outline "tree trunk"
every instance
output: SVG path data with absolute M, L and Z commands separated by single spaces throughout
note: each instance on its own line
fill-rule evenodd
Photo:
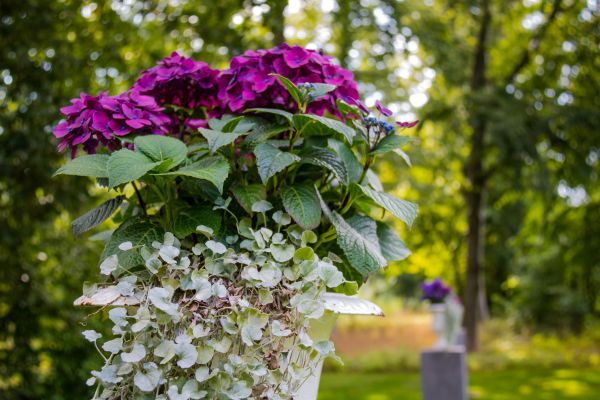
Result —
M 482 105 L 473 103 L 469 104 L 470 124 L 472 129 L 471 148 L 465 171 L 469 186 L 466 195 L 467 208 L 468 212 L 467 263 L 466 291 L 465 296 L 465 315 L 464 322 L 466 329 L 467 351 L 477 351 L 479 344 L 478 323 L 484 312 L 487 312 L 485 293 L 485 280 L 483 272 L 484 244 L 484 218 L 483 214 L 485 203 L 486 178 L 484 167 L 486 121 L 485 112 L 478 108 Z M 491 17 L 489 6 L 489 0 L 483 0 L 482 5 L 483 14 L 481 19 L 477 45 L 475 53 L 470 87 L 472 96 L 477 96 L 482 90 L 486 84 L 487 48 L 487 40 Z
M 276 0 L 268 3 L 270 7 L 270 10 L 267 16 L 267 24 L 273 35 L 273 44 L 277 46 L 285 42 L 285 37 L 284 33 L 285 25 L 285 21 L 284 12 L 285 8 L 288 4 L 288 0 Z

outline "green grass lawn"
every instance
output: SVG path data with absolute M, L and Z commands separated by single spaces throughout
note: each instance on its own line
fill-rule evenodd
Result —
M 590 400 L 600 399 L 600 370 L 555 369 L 557 370 L 540 370 L 536 371 L 522 370 L 491 372 L 473 372 L 469 378 L 469 390 L 471 399 L 494 400 L 561 400 L 565 399 Z M 383 373 L 329 372 L 322 375 L 319 396 L 319 400 L 349 399 L 358 400 L 421 400 L 419 374 L 414 372 L 400 373 Z

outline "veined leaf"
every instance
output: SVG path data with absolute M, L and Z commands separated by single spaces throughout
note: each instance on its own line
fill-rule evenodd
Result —
M 119 196 L 105 202 L 78 218 L 72 222 L 72 230 L 74 235 L 79 235 L 93 228 L 101 223 L 111 216 L 118 208 L 124 199 L 124 196 Z
M 215 153 L 218 149 L 231 143 L 235 141 L 239 137 L 246 133 L 236 133 L 232 132 L 230 133 L 224 132 L 220 132 L 208 129 L 203 128 L 199 128 L 199 132 L 207 139 L 209 149 L 211 153 Z
M 408 143 L 412 139 L 407 136 L 389 135 L 382 139 L 374 150 L 369 153 L 374 155 L 379 154 L 384 154 L 391 151 L 398 149 Z
M 247 146 L 252 147 L 260 143 L 266 142 L 269 139 L 283 132 L 290 130 L 290 126 L 285 125 L 271 124 L 265 124 L 261 125 L 256 125 L 254 129 L 245 137 L 244 141 L 244 145 Z M 286 143 L 290 143 L 287 140 Z
M 296 85 L 287 78 L 281 75 L 277 74 L 270 74 L 277 78 L 281 84 L 285 87 L 288 92 L 297 103 L 298 105 L 302 104 L 303 100 L 302 95 L 300 91 Z
M 296 162 L 300 160 L 300 159 L 297 155 L 279 150 L 274 146 L 268 143 L 262 143 L 255 147 L 254 153 L 257 159 L 257 165 L 259 174 L 263 183 L 266 183 L 270 177 Z
M 237 120 L 241 117 L 237 116 L 229 115 L 224 115 L 223 117 L 210 119 L 208 121 L 208 125 L 210 129 L 217 131 L 224 131 L 224 127 L 228 124 L 233 125 L 229 123 L 237 124 Z
M 84 155 L 70 160 L 64 165 L 57 170 L 54 174 L 54 176 L 59 175 L 65 175 L 84 176 L 100 178 L 108 178 L 107 164 L 109 159 L 109 155 L 103 154 L 94 154 L 92 155 Z
M 352 150 L 347 144 L 342 142 L 335 139 L 329 138 L 328 141 L 328 147 L 335 151 L 341 159 L 344 164 L 346 170 L 348 174 L 348 178 L 349 182 L 357 182 L 360 177 L 363 168 L 356 156 Z
M 153 161 L 158 161 L 163 162 L 169 159 L 170 163 L 166 167 L 167 170 L 180 164 L 186 159 L 187 153 L 187 146 L 181 141 L 172 137 L 156 135 L 137 136 L 134 141 L 135 150 L 142 153 L 148 157 Z
M 336 86 L 331 84 L 321 83 L 309 83 L 313 86 L 312 87 L 309 93 L 312 95 L 312 100 L 315 100 L 320 98 L 324 96 L 328 93 L 331 92 L 336 89 Z
M 314 229 L 319 225 L 321 216 L 321 209 L 316 191 L 314 187 L 303 185 L 296 185 L 282 187 L 281 194 L 283 204 L 286 211 L 298 225 L 307 230 Z
M 381 254 L 378 244 L 371 241 L 366 238 L 335 211 L 331 211 L 319 195 L 322 210 L 326 216 L 336 228 L 337 238 L 337 243 L 340 247 L 349 261 L 352 267 L 364 277 L 365 277 L 385 266 L 387 263 L 385 259 Z
M 399 261 L 408 257 L 411 253 L 404 243 L 390 226 L 382 222 L 377 222 L 377 235 L 382 255 L 389 261 Z
M 235 133 L 245 133 L 251 130 L 256 122 L 256 119 L 250 116 L 238 116 L 227 121 L 222 127 L 220 131 L 228 133 L 232 132 Z
M 201 225 L 207 226 L 213 230 L 213 232 L 218 232 L 221 226 L 222 217 L 221 212 L 212 210 L 212 206 L 203 205 L 181 209 L 175 218 L 173 226 L 173 233 L 180 238 L 184 238 L 195 232 L 197 227 Z
M 198 161 L 183 167 L 176 171 L 162 174 L 163 175 L 175 175 L 193 177 L 193 178 L 205 180 L 211 182 L 222 194 L 224 183 L 229 173 L 229 164 L 223 157 L 217 156 L 202 159 Z
M 247 213 L 252 214 L 252 205 L 261 200 L 266 200 L 266 190 L 264 186 L 259 184 L 251 184 L 249 185 L 239 185 L 231 188 L 232 193 L 238 202 Z
M 351 145 L 355 133 L 354 129 L 340 121 L 333 119 L 310 114 L 297 114 L 293 116 L 293 124 L 296 130 L 301 132 L 307 136 L 313 135 L 318 136 L 333 136 L 337 134 L 342 134 Z
M 109 182 L 109 186 L 113 187 L 139 179 L 162 162 L 158 161 L 153 161 L 142 153 L 136 152 L 126 149 L 121 149 L 111 155 L 107 165 Z
M 301 154 L 302 162 L 324 167 L 330 170 L 343 185 L 348 185 L 348 174 L 345 166 L 340 157 L 338 157 L 336 153 L 328 149 L 316 147 L 312 147 Z
M 404 200 L 396 198 L 396 197 L 381 191 L 376 191 L 368 187 L 356 184 L 352 184 L 353 189 L 361 192 L 365 195 L 373 200 L 377 204 L 391 213 L 398 218 L 405 222 L 410 227 L 416 217 L 418 210 L 418 206 L 414 203 Z
M 129 268 L 143 264 L 143 258 L 135 251 L 121 251 L 118 246 L 125 242 L 131 242 L 133 246 L 138 246 L 145 245 L 150 246 L 153 241 L 163 241 L 164 230 L 159 226 L 151 222 L 137 219 L 139 220 L 130 220 L 122 225 L 114 231 L 107 243 L 101 257 L 101 261 L 112 255 L 117 254 L 119 259 L 119 264 L 125 268 Z
M 292 119 L 293 114 L 287 111 L 278 109 L 268 108 L 252 108 L 245 111 L 248 112 L 264 113 L 271 114 L 281 116 L 288 120 L 289 121 L 293 120 Z
M 377 234 L 377 226 L 376 221 L 369 217 L 361 215 L 355 215 L 345 220 L 346 222 L 366 239 L 370 242 L 380 251 L 380 247 Z

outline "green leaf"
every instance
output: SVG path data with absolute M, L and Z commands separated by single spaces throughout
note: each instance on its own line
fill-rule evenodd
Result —
M 54 174 L 54 176 L 61 175 L 88 176 L 89 177 L 104 178 L 108 178 L 107 163 L 109 159 L 109 155 L 103 154 L 95 154 L 91 155 L 84 155 L 68 161 L 68 162 L 57 170 Z
M 341 159 L 344 164 L 346 170 L 348 175 L 349 182 L 358 182 L 363 168 L 356 156 L 348 144 L 342 142 L 335 139 L 330 138 L 328 141 L 328 147 L 335 151 Z
M 302 162 L 324 167 L 331 171 L 342 185 L 348 185 L 348 174 L 344 163 L 338 155 L 332 151 L 324 148 L 313 147 L 305 151 L 301 154 Z
M 312 135 L 317 136 L 333 136 L 337 134 L 342 134 L 351 145 L 355 133 L 354 129 L 340 121 L 333 119 L 310 114 L 297 114 L 293 116 L 293 124 L 297 131 L 301 131 L 304 135 L 308 136 Z
M 289 121 L 293 120 L 292 119 L 293 114 L 284 110 L 269 108 L 254 108 L 246 110 L 246 112 L 264 113 L 271 114 L 281 116 L 288 120 Z
M 211 228 L 214 232 L 218 232 L 221 226 L 222 217 L 221 212 L 212 210 L 212 207 L 207 205 L 201 205 L 182 209 L 178 212 L 173 223 L 173 233 L 179 238 L 184 238 L 195 232 L 197 227 L 201 225 Z
M 252 215 L 252 205 L 261 200 L 266 200 L 266 189 L 263 185 L 257 184 L 252 184 L 248 185 L 240 185 L 230 188 L 235 198 L 245 211 Z
M 399 261 L 408 257 L 411 253 L 410 251 L 392 228 L 383 222 L 377 222 L 377 235 L 382 255 L 389 261 Z
M 346 221 L 343 217 L 336 212 L 330 210 L 321 197 L 320 199 L 321 207 L 324 213 L 334 226 L 337 233 L 337 243 L 342 250 L 349 261 L 352 267 L 364 277 L 365 277 L 385 266 L 387 263 L 385 259 L 381 254 L 378 244 L 371 241 L 366 238 Z
M 238 120 L 241 117 L 237 116 L 238 117 L 231 115 L 224 115 L 223 117 L 219 118 L 214 118 L 209 120 L 208 123 L 209 128 L 216 131 L 224 131 L 224 127 L 231 122 Z M 235 125 L 238 122 L 234 122 Z
M 229 164 L 223 157 L 217 156 L 202 159 L 198 161 L 183 167 L 176 171 L 162 174 L 163 175 L 169 175 L 186 176 L 211 182 L 222 194 L 224 183 L 229 173 Z
M 257 159 L 257 166 L 259 174 L 263 183 L 266 183 L 270 177 L 296 162 L 301 159 L 296 155 L 291 153 L 281 151 L 269 143 L 262 143 L 255 147 L 254 153 Z
M 171 162 L 165 164 L 165 169 L 167 170 L 180 164 L 186 159 L 187 153 L 187 146 L 181 141 L 171 137 L 156 135 L 147 135 L 145 136 L 139 136 L 134 139 L 135 150 L 142 153 L 148 157 L 153 161 L 158 161 L 163 162 L 167 160 Z
M 380 251 L 380 248 L 377 233 L 377 228 L 376 221 L 366 216 L 360 215 L 355 215 L 346 219 L 346 222 L 366 239 L 369 241 Z
M 409 156 L 403 150 L 399 149 L 395 149 L 394 152 L 395 153 L 402 158 L 409 167 L 412 167 L 412 164 Z
M 315 100 L 326 95 L 327 93 L 331 92 L 336 89 L 336 86 L 331 84 L 321 83 L 311 83 L 312 87 L 309 93 L 312 95 L 312 100 Z
M 368 187 L 354 184 L 352 186 L 354 190 L 358 190 L 370 198 L 377 204 L 391 213 L 398 218 L 405 222 L 410 227 L 416 217 L 418 210 L 418 206 L 414 203 L 404 200 L 399 199 L 391 195 L 384 192 L 374 190 Z
M 412 139 L 407 136 L 390 135 L 385 137 L 379 142 L 377 146 L 374 150 L 369 153 L 373 155 L 382 154 L 396 150 L 408 143 Z
M 245 133 L 251 130 L 256 122 L 256 118 L 245 116 L 238 116 L 227 121 L 222 127 L 220 131 L 228 133 L 232 132 L 237 133 Z
M 246 133 L 232 133 L 220 132 L 208 129 L 203 128 L 199 128 L 199 132 L 207 139 L 209 148 L 211 154 L 216 152 L 220 148 L 229 144 L 235 141 L 239 137 Z
M 333 292 L 342 293 L 348 296 L 356 295 L 358 292 L 358 283 L 355 281 L 346 281 L 341 285 L 333 289 L 335 291 Z
M 277 74 L 270 74 L 272 75 L 276 77 L 277 77 L 281 84 L 285 87 L 288 92 L 297 103 L 300 106 L 303 102 L 303 97 L 300 91 L 296 85 L 287 78 L 281 75 Z
M 244 146 L 254 147 L 256 144 L 264 142 L 282 132 L 289 131 L 291 126 L 287 125 L 283 125 L 271 123 L 265 123 L 263 124 L 255 124 L 254 129 L 245 137 L 244 142 Z
M 144 261 L 137 251 L 122 251 L 117 247 L 124 242 L 131 242 L 134 247 L 144 245 L 151 246 L 153 241 L 158 241 L 162 242 L 164 234 L 164 230 L 159 226 L 151 222 L 137 219 L 138 220 L 129 220 L 116 229 L 107 243 L 101 257 L 101 261 L 114 254 L 118 255 L 120 265 L 126 268 L 142 265 Z
M 72 222 L 72 230 L 74 235 L 79 235 L 93 228 L 101 223 L 111 216 L 118 208 L 124 199 L 124 196 L 119 196 L 105 202 L 78 218 Z
M 108 161 L 108 170 L 109 186 L 113 187 L 139 179 L 162 162 L 159 161 L 155 162 L 143 154 L 126 149 L 121 149 L 111 155 Z
M 307 230 L 314 229 L 319 225 L 321 216 L 321 209 L 318 196 L 314 187 L 303 185 L 296 185 L 294 186 L 286 186 L 281 189 L 281 194 L 283 205 L 286 211 L 298 225 Z

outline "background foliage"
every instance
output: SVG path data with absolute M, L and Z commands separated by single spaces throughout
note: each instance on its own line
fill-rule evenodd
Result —
M 600 76 L 598 3 L 592 0 L 398 1 L 394 0 L 296 1 L 222 0 L 218 2 L 149 0 L 78 1 L 6 0 L 0 4 L 0 397 L 8 399 L 61 399 L 86 397 L 85 376 L 93 356 L 79 333 L 86 312 L 70 307 L 85 278 L 96 274 L 99 245 L 70 236 L 66 209 L 83 211 L 92 207 L 87 198 L 97 190 L 73 180 L 49 178 L 65 157 L 57 153 L 49 130 L 57 122 L 58 108 L 81 91 L 117 93 L 131 84 L 138 72 L 176 49 L 220 68 L 229 57 L 245 49 L 267 47 L 282 41 L 322 48 L 355 72 L 368 103 L 381 98 L 406 119 L 416 114 L 423 122 L 414 134 L 420 143 L 412 149 L 413 168 L 409 170 L 391 158 L 381 168 L 387 189 L 422 205 L 408 244 L 415 254 L 389 269 L 382 290 L 411 288 L 405 274 L 442 275 L 464 296 L 467 288 L 468 210 L 478 209 L 482 218 L 477 225 L 479 268 L 473 282 L 478 282 L 479 306 L 467 303 L 474 316 L 485 317 L 486 311 L 518 320 L 522 326 L 535 329 L 580 330 L 600 312 L 599 204 L 598 161 L 600 142 Z M 468 195 L 483 193 L 481 208 L 473 208 Z M 482 55 L 483 76 L 476 74 L 476 54 Z M 484 124 L 481 144 L 473 141 Z M 483 48 L 479 46 L 483 29 L 486 35 Z

